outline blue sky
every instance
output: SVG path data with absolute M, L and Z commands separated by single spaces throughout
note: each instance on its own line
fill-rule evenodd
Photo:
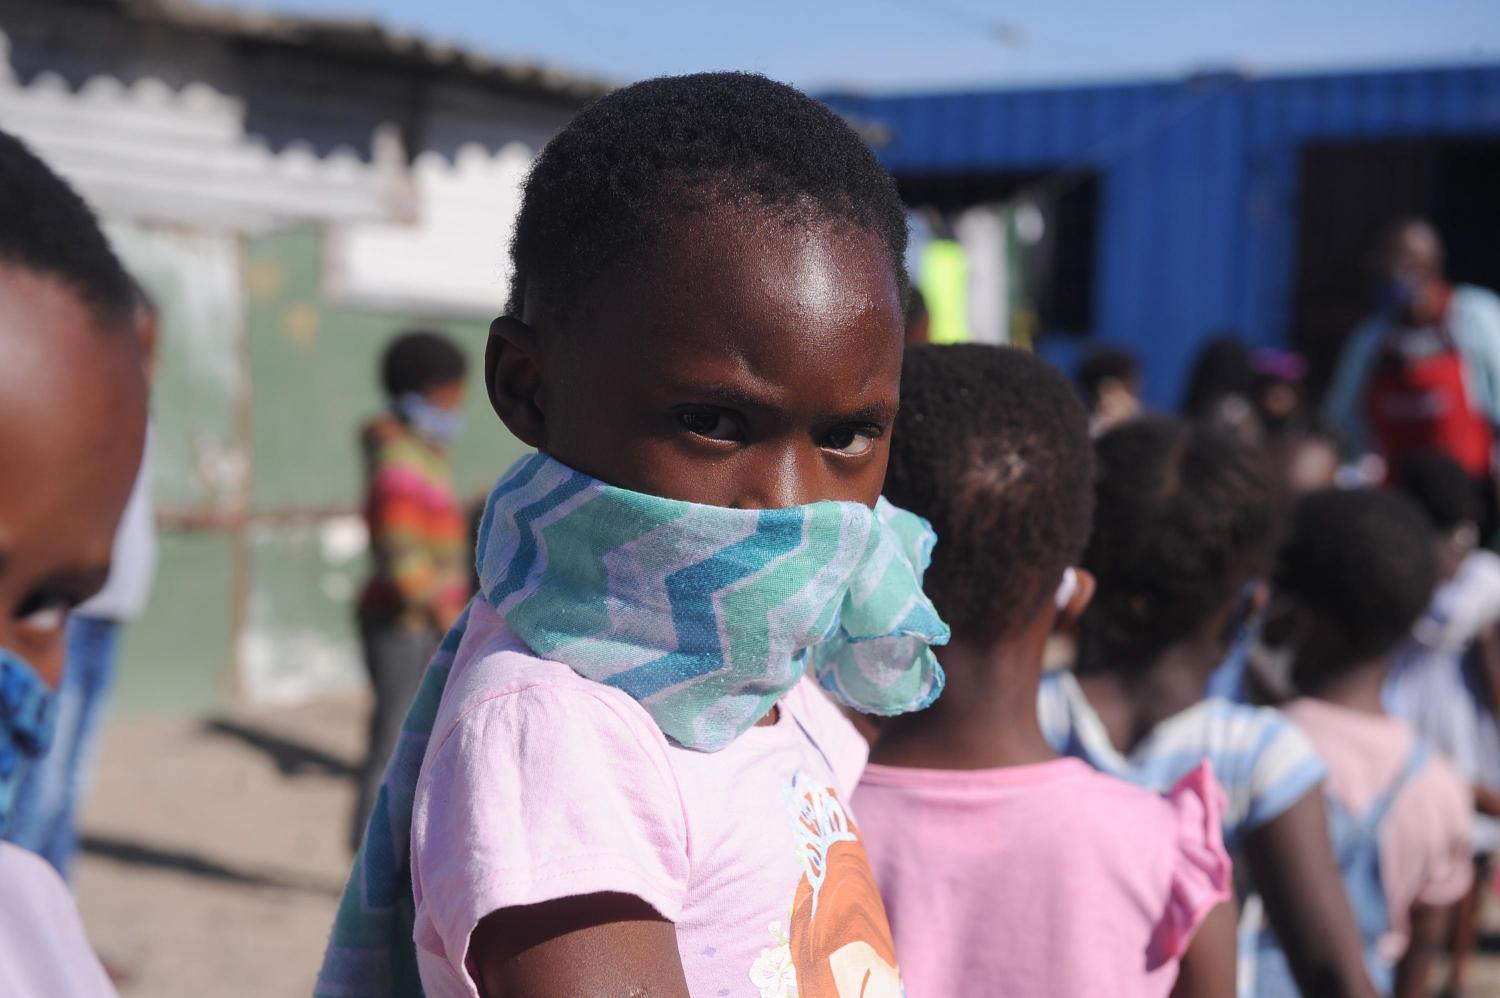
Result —
M 621 82 L 662 73 L 729 68 L 758 70 L 810 89 L 890 90 L 944 88 L 1066 80 L 1137 78 L 1236 67 L 1256 72 L 1500 59 L 1500 1 L 1480 0 L 1014 0 L 644 0 L 232 0 L 232 5 L 282 11 L 375 17 L 393 27 L 505 57 L 520 57 Z

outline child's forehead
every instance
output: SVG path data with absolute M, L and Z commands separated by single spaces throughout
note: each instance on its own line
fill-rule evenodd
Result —
M 770 214 L 724 208 L 686 216 L 666 222 L 650 250 L 615 278 L 603 281 L 587 324 L 597 331 L 617 334 L 622 326 L 649 324 L 668 328 L 682 338 L 738 338 L 750 347 L 781 342 L 788 346 L 810 343 L 828 323 L 870 313 L 889 319 L 893 329 L 902 324 L 899 285 L 887 247 L 879 235 L 833 218 L 798 223 Z

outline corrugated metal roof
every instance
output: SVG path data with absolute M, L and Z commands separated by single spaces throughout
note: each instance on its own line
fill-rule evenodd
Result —
M 875 96 L 833 93 L 822 98 L 834 108 L 886 137 L 876 150 L 892 171 L 1053 168 L 1066 160 L 1097 165 L 1123 155 L 1182 118 L 1220 102 L 1219 111 L 1244 118 L 1251 143 L 1309 136 L 1331 138 L 1500 127 L 1500 63 L 1468 66 L 1302 74 L 1256 78 L 1240 73 L 1199 74 L 1185 80 Z
M 439 43 L 413 34 L 392 31 L 376 20 L 322 16 L 295 16 L 230 7 L 202 5 L 191 0 L 59 0 L 80 5 L 113 7 L 130 20 L 252 43 L 315 50 L 350 60 L 373 60 L 465 78 L 533 96 L 550 96 L 575 102 L 593 99 L 613 89 L 613 84 L 551 67 L 519 60 L 497 58 L 462 46 Z
M 1226 72 L 1174 81 L 886 96 L 825 95 L 826 103 L 884 141 L 872 143 L 880 160 L 897 176 L 995 171 L 1044 174 L 1083 168 L 1098 175 L 1101 193 L 1095 238 L 1095 336 L 1130 346 L 1145 360 L 1153 402 L 1169 405 L 1192 355 L 1203 338 L 1216 329 L 1238 328 L 1256 343 L 1285 343 L 1290 329 L 1296 252 L 1299 157 L 1308 143 L 1387 139 L 1500 137 L 1500 64 L 1357 72 L 1324 72 L 1260 78 Z

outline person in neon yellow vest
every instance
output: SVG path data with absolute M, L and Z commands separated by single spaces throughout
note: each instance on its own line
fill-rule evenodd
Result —
M 949 239 L 933 239 L 923 249 L 920 259 L 919 285 L 926 302 L 929 318 L 929 341 L 935 344 L 968 343 L 972 338 L 968 322 L 968 301 L 969 267 L 966 252 L 957 241 Z

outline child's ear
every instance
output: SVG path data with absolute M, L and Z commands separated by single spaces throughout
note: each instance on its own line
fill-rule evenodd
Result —
M 1054 631 L 1068 631 L 1074 627 L 1092 600 L 1097 590 L 1097 580 L 1087 569 L 1074 567 L 1067 570 L 1073 573 L 1074 584 L 1066 602 L 1058 610 L 1054 623 Z
M 536 333 L 529 325 L 512 316 L 502 315 L 492 323 L 485 356 L 485 381 L 492 407 L 505 425 L 517 438 L 531 447 L 541 449 L 545 443 L 545 415 L 541 395 L 543 359 Z

